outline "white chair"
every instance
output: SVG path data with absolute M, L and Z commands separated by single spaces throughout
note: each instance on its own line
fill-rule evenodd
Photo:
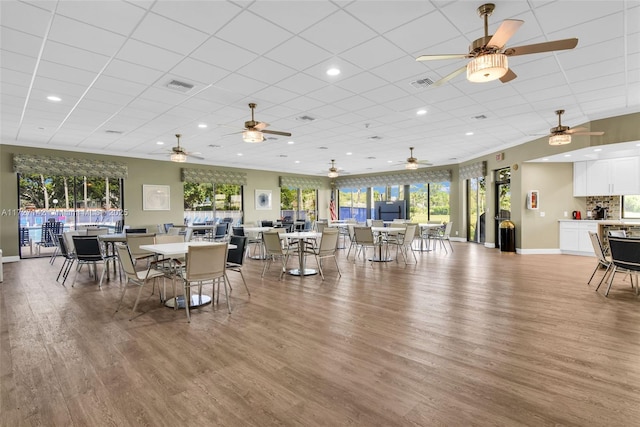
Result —
M 358 254 L 362 253 L 366 260 L 366 251 L 369 247 L 375 250 L 376 248 L 382 251 L 381 245 L 383 245 L 383 240 L 379 236 L 375 237 L 370 227 L 362 227 L 358 226 L 353 228 L 354 232 L 354 236 L 356 248 L 356 253 L 354 257 L 354 262 L 355 264 Z
M 272 262 L 277 259 L 281 259 L 281 270 L 279 278 L 281 279 L 286 269 L 286 267 L 289 257 L 297 253 L 297 248 L 293 248 L 284 245 L 277 230 L 263 231 L 263 240 L 266 256 L 266 262 L 263 268 L 262 275 L 263 278 L 265 273 L 270 267 Z
M 125 272 L 126 282 L 123 288 L 122 294 L 116 310 L 118 312 L 122 304 L 129 282 L 139 286 L 138 294 L 132 309 L 132 314 L 129 320 L 133 319 L 143 288 L 149 281 L 153 280 L 154 284 L 152 294 L 155 292 L 155 282 L 157 278 L 162 277 L 164 282 L 165 275 L 162 271 L 152 268 L 142 271 L 136 271 L 131 253 L 126 245 L 122 243 L 116 244 L 116 249 L 123 271 Z M 164 294 L 159 290 L 160 296 L 160 300 L 164 302 Z
M 396 246 L 396 263 L 397 261 L 399 251 L 402 255 L 406 265 L 408 263 L 408 253 L 410 252 L 414 258 L 414 259 L 417 264 L 417 259 L 413 251 L 412 247 L 412 243 L 415 236 L 418 225 L 416 224 L 407 224 L 405 229 L 403 233 L 399 233 L 392 238 L 387 240 L 387 244 Z
M 331 228 L 327 227 L 323 231 L 320 242 L 317 248 L 311 248 L 309 247 L 305 249 L 305 253 L 314 255 L 323 281 L 324 277 L 322 265 L 322 259 L 331 257 L 334 259 L 338 273 L 341 277 L 341 273 L 337 261 L 336 254 L 339 236 L 339 230 L 336 228 Z
M 447 241 L 453 253 L 453 247 L 450 240 L 450 235 L 452 228 L 453 222 L 448 222 L 443 229 L 439 229 L 439 231 L 437 234 L 430 236 L 430 239 L 434 240 L 439 242 L 441 247 L 443 247 L 447 253 L 449 253 L 444 242 Z M 434 241 L 434 250 L 436 245 Z
M 228 244 L 226 243 L 217 244 L 190 246 L 186 256 L 186 268 L 181 273 L 185 298 L 185 306 L 188 322 L 190 322 L 190 314 L 189 307 L 191 300 L 191 288 L 198 286 L 198 295 L 202 295 L 202 285 L 209 282 L 213 285 L 212 298 L 212 306 L 214 298 L 219 302 L 219 282 L 223 282 L 227 302 L 228 312 L 231 314 L 230 302 L 227 288 L 229 283 L 226 271 L 226 263 Z M 216 285 L 218 285 L 218 296 L 216 299 L 215 290 Z
M 598 285 L 599 286 L 603 282 L 611 268 L 611 257 L 606 255 L 605 254 L 599 238 L 597 233 L 593 232 L 588 232 L 594 251 L 596 257 L 598 262 L 588 282 L 590 284 L 598 269 L 605 267 L 606 269 Z
M 134 266 L 140 260 L 145 260 L 148 264 L 155 258 L 155 254 L 149 252 L 141 249 L 140 248 L 141 245 L 152 245 L 156 243 L 155 238 L 155 234 L 127 234 L 126 237 L 126 242 L 132 257 L 134 261 Z

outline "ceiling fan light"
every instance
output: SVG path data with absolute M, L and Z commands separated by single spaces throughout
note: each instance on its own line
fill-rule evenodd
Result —
M 405 164 L 405 168 L 408 170 L 414 170 L 418 169 L 418 163 L 416 162 L 409 162 Z
M 339 174 L 336 168 L 330 168 L 330 169 L 327 176 L 331 178 L 335 178 L 339 176 Z
M 183 153 L 179 153 L 175 152 L 171 154 L 170 159 L 173 162 L 183 163 L 186 162 L 186 155 Z
M 507 55 L 500 53 L 494 53 L 492 54 L 485 54 L 472 59 L 467 66 L 467 78 L 469 81 L 478 83 L 492 81 L 502 77 L 508 72 L 508 64 Z
M 242 134 L 243 140 L 244 142 L 251 143 L 259 143 L 264 141 L 264 136 L 261 131 L 251 130 L 245 130 Z
M 549 137 L 549 145 L 565 145 L 571 143 L 571 135 L 569 134 L 557 134 Z

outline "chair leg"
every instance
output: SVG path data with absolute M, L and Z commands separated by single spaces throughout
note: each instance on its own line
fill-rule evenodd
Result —
M 120 308 L 124 298 L 129 280 L 127 280 L 123 287 L 122 293 L 117 307 L 115 311 L 118 312 Z
M 190 297 L 190 282 L 187 286 L 187 281 L 183 281 L 183 290 L 185 301 L 185 308 L 188 321 L 190 324 L 190 316 L 189 307 L 191 298 Z M 176 307 L 178 303 L 177 298 L 175 303 Z
M 314 255 L 316 260 L 317 266 L 318 264 L 318 269 L 321 275 L 322 279 L 323 280 L 324 280 L 324 276 L 322 267 L 321 263 L 321 259 L 319 259 L 317 255 Z
M 248 295 L 250 296 L 250 292 L 244 277 L 241 269 L 236 270 L 240 273 L 242 280 Z
M 609 291 L 610 291 L 615 274 L 617 270 L 617 268 L 614 264 L 614 267 L 610 276 L 608 285 L 607 289 L 605 293 L 605 296 L 608 296 Z
M 227 290 L 228 278 L 226 273 L 225 273 L 223 278 L 222 278 L 225 291 L 226 300 L 227 300 L 228 313 L 231 314 L 231 310 L 230 303 L 229 295 Z
M 588 286 L 591 282 L 597 271 L 601 266 L 601 264 L 599 261 L 595 268 L 588 282 L 587 281 Z
M 140 297 L 144 286 L 143 285 L 139 285 L 139 289 L 134 305 L 132 309 L 132 314 L 130 319 L 128 320 L 132 320 L 134 316 L 135 312 L 136 309 L 139 302 Z

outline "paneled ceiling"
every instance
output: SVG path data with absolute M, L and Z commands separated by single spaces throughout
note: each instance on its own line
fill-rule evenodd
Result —
M 188 159 L 194 163 L 317 175 L 325 175 L 333 158 L 343 174 L 401 170 L 412 146 L 416 157 L 437 166 L 460 162 L 538 138 L 558 123 L 554 110 L 566 109 L 562 124 L 574 126 L 593 120 L 640 111 L 640 1 L 497 1 L 494 13 L 489 18 L 490 35 L 505 18 L 526 21 L 506 45 L 515 46 L 575 37 L 580 41 L 574 50 L 509 57 L 509 66 L 519 77 L 511 82 L 470 83 L 463 73 L 441 87 L 416 88 L 410 83 L 427 78 L 434 82 L 466 63 L 466 59 L 418 62 L 414 58 L 422 54 L 467 53 L 469 43 L 483 35 L 483 22 L 476 10 L 482 2 L 456 1 L 27 1 L 1 0 L 1 143 L 8 144 L 166 160 L 179 132 L 182 146 L 205 160 Z M 292 132 L 291 138 L 279 136 L 256 145 L 243 142 L 239 132 L 250 117 L 249 102 L 256 102 L 255 119 L 270 124 L 268 129 Z M 172 80 L 194 85 L 186 93 L 167 87 Z M 325 71 L 336 66 L 342 73 L 331 78 Z M 46 100 L 51 94 L 62 99 L 58 103 Z

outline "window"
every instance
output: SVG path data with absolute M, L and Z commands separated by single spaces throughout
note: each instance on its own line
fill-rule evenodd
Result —
M 446 182 L 422 184 L 413 184 L 409 187 L 411 204 L 410 209 L 410 217 L 412 222 L 425 223 L 428 221 L 436 221 L 449 222 L 450 218 L 449 208 L 450 209 L 449 201 L 450 189 L 450 182 Z
M 124 222 L 124 212 L 122 202 L 123 180 L 115 178 L 59 176 L 51 176 L 40 174 L 18 174 L 19 192 L 20 220 L 19 218 L 21 257 L 34 255 L 33 245 L 47 240 L 48 236 L 42 236 L 42 225 L 47 222 L 60 222 L 61 231 L 69 231 L 88 225 L 105 227 L 119 231 Z M 45 256 L 51 254 L 49 247 L 41 245 L 36 253 Z
M 622 218 L 640 218 L 640 195 L 627 195 L 622 197 L 622 212 L 623 210 Z
M 313 221 L 317 219 L 317 189 L 300 189 L 286 186 L 281 188 L 281 218 L 293 221 L 298 220 Z
M 243 207 L 242 204 L 242 186 L 229 184 L 196 183 L 184 182 L 183 186 L 184 192 L 184 214 L 185 222 L 189 224 L 199 224 L 214 223 L 218 222 L 224 218 L 232 218 L 234 223 L 242 220 Z
M 367 188 L 363 187 L 364 188 L 348 188 L 340 189 L 338 198 L 339 210 L 338 219 L 347 219 L 351 218 L 355 219 L 359 222 L 365 222 L 367 218 L 366 211 L 367 202 L 366 204 Z

